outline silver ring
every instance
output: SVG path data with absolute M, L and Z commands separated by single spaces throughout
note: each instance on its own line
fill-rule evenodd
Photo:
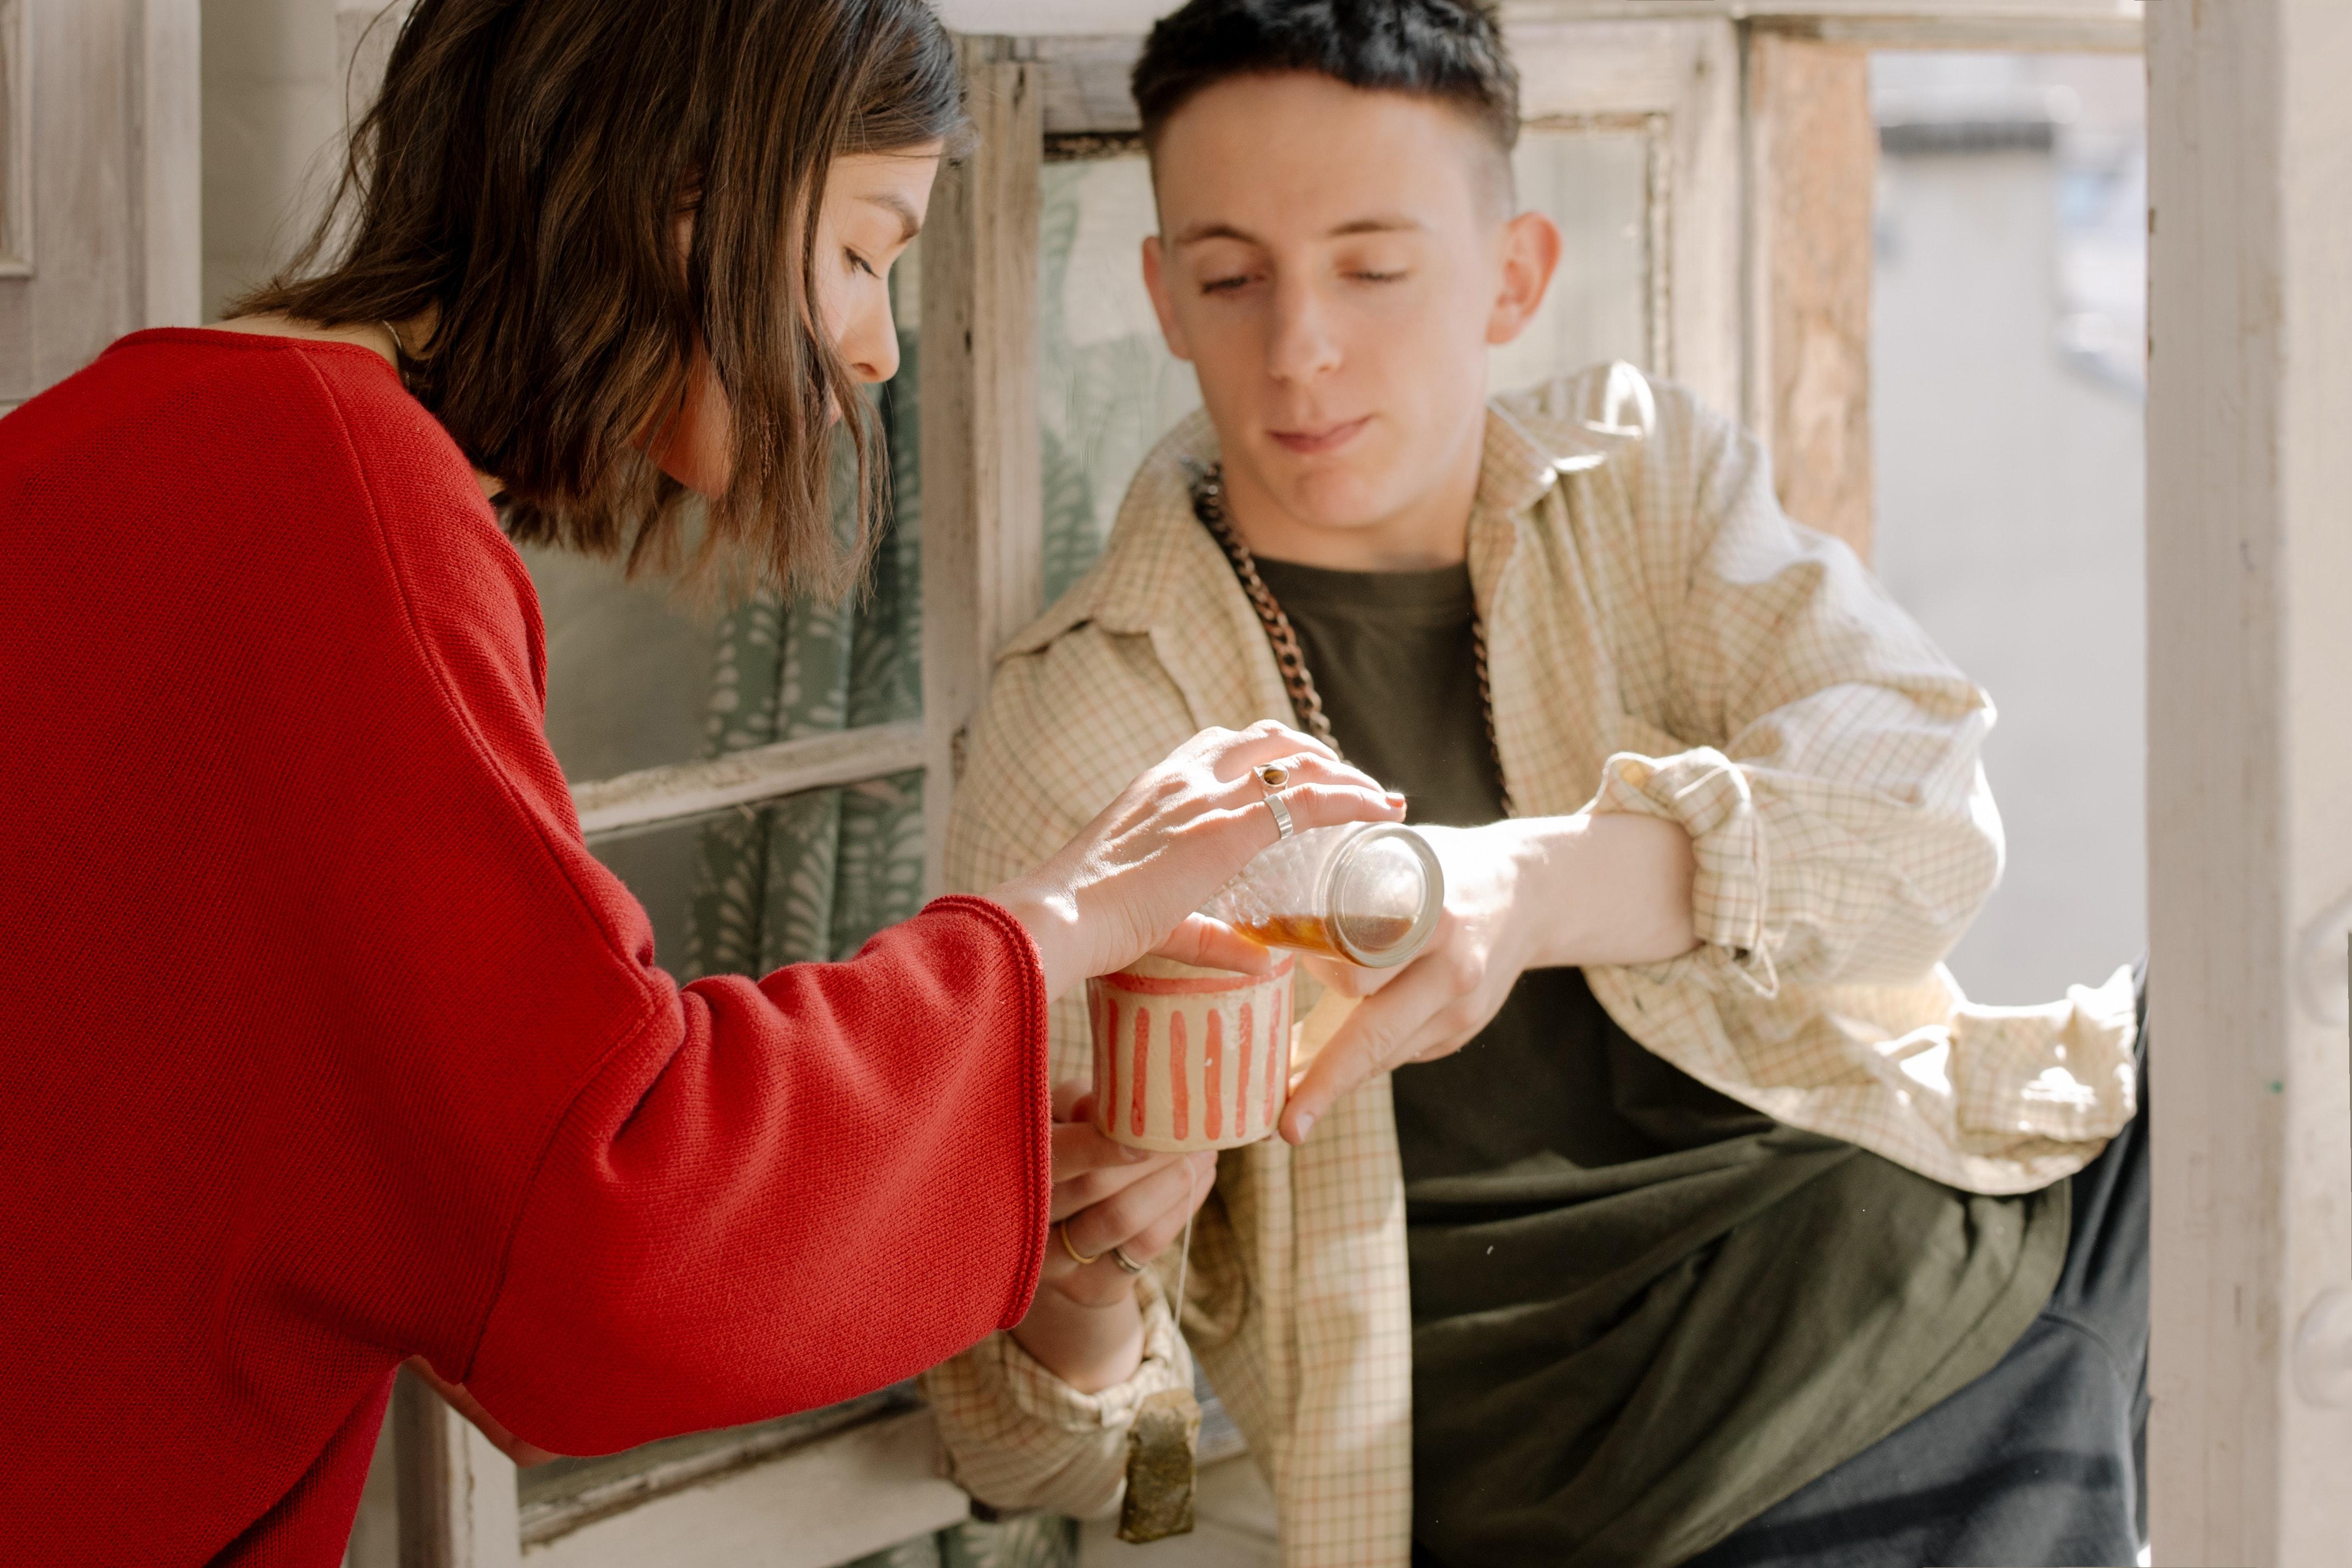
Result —
M 1292 838 L 1295 834 L 1295 824 L 1286 804 L 1278 795 L 1270 793 L 1265 797 L 1277 828 L 1277 842 Z
M 1145 1265 L 1134 1261 L 1126 1255 L 1121 1248 L 1115 1247 L 1109 1250 L 1115 1263 L 1121 1270 L 1129 1275 L 1139 1275 L 1145 1271 Z

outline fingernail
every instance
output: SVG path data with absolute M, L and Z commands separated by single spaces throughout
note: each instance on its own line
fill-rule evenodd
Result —
M 1303 1144 L 1311 1130 L 1316 1119 L 1313 1114 L 1301 1113 L 1297 1119 L 1295 1143 Z

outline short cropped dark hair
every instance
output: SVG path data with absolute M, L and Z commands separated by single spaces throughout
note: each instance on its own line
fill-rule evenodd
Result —
M 1168 120 L 1192 98 L 1211 86 L 1237 77 L 1301 73 L 1320 74 L 1360 89 L 1395 92 L 1444 101 L 1466 116 L 1507 156 L 1519 132 L 1518 78 L 1503 39 L 1495 6 L 1486 0 L 1191 0 L 1154 25 L 1130 80 L 1147 148 L 1154 145 Z

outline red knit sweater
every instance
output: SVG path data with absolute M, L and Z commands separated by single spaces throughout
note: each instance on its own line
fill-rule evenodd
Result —
M 1024 1313 L 1045 1238 L 1049 1167 L 1043 978 L 1024 929 L 986 901 L 943 899 L 848 962 L 677 987 L 656 964 L 646 915 L 586 849 L 544 734 L 542 634 L 533 588 L 449 438 L 366 350 L 209 332 L 141 332 L 0 423 L 0 1563 L 334 1564 L 343 1548 L 395 1364 L 420 1351 L 522 1437 L 558 1452 L 591 1453 L 825 1403 L 908 1376 Z

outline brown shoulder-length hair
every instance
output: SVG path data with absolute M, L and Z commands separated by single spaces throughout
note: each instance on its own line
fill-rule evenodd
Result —
M 474 464 L 503 485 L 502 521 L 512 538 L 613 555 L 727 592 L 755 584 L 837 596 L 860 579 L 887 465 L 876 460 L 875 425 L 856 378 L 822 329 L 815 298 L 814 224 L 835 156 L 961 145 L 970 135 L 951 42 L 923 0 L 419 0 L 394 43 L 380 93 L 356 126 L 334 201 L 289 271 L 236 303 L 236 313 L 275 312 L 331 327 L 433 316 L 430 340 L 404 345 L 403 378 Z M 684 489 L 638 447 L 677 412 L 698 339 L 707 349 L 733 414 L 734 476 L 690 549 L 683 537 Z M 858 499 L 849 538 L 836 536 L 828 497 L 833 411 L 840 410 L 856 445 Z M 675 225 L 693 212 L 693 242 L 680 268 Z

